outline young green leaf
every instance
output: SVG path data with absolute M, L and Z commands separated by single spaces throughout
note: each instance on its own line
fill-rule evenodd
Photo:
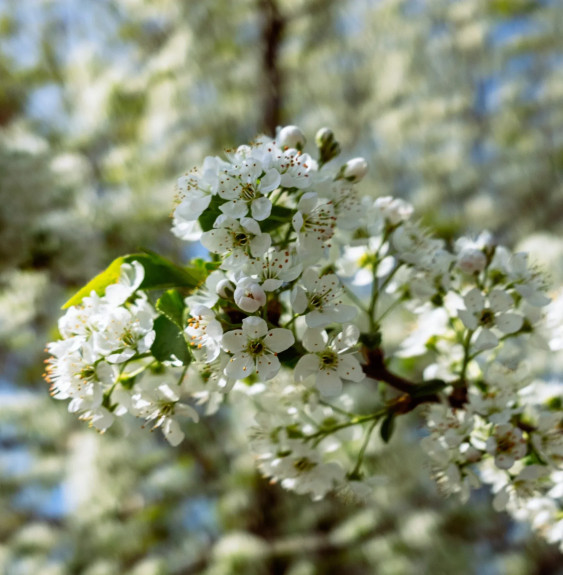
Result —
M 190 364 L 192 357 L 187 343 L 184 337 L 183 331 L 172 321 L 163 315 L 157 318 L 154 323 L 154 328 L 156 335 L 155 340 L 151 348 L 151 352 L 156 359 L 161 362 L 176 359 L 180 360 L 186 366 Z
M 183 329 L 184 318 L 183 316 L 185 308 L 184 300 L 177 290 L 168 290 L 160 297 L 156 303 L 156 309 L 160 312 L 181 329 Z
M 394 431 L 395 413 L 389 413 L 382 422 L 380 429 L 380 435 L 382 439 L 387 444 L 390 440 Z
M 116 259 L 103 271 L 82 288 L 63 305 L 62 309 L 80 304 L 85 297 L 90 295 L 93 290 L 99 295 L 103 295 L 107 286 L 116 283 L 119 278 L 121 264 L 137 261 L 144 267 L 144 278 L 139 289 L 143 290 L 154 289 L 164 289 L 176 287 L 180 287 L 192 290 L 204 282 L 210 269 L 203 265 L 181 267 L 153 252 L 126 255 Z

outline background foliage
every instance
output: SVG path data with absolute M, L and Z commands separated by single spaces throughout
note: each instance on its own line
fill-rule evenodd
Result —
M 0 570 L 10 575 L 219 574 L 445 573 L 556 573 L 560 554 L 490 508 L 488 494 L 479 492 L 464 509 L 438 495 L 419 451 L 416 421 L 399 431 L 391 451 L 373 441 L 371 465 L 380 472 L 372 503 L 358 506 L 336 498 L 317 503 L 282 491 L 257 476 L 237 420 L 228 408 L 187 431 L 188 440 L 174 450 L 142 428 L 126 437 L 118 428 L 102 437 L 65 413 L 65 406 L 50 399 L 41 376 L 44 342 L 52 338 L 58 310 L 69 294 L 120 254 L 147 247 L 183 260 L 190 254 L 169 232 L 175 178 L 204 158 L 288 122 L 298 124 L 312 136 L 321 125 L 331 126 L 350 156 L 365 155 L 372 169 L 362 189 L 378 195 L 394 194 L 410 200 L 443 237 L 488 228 L 510 245 L 526 240 L 543 258 L 557 280 L 563 265 L 563 198 L 563 106 L 562 46 L 563 5 L 555 0 L 380 0 L 283 0 L 197 1 L 102 0 L 85 4 L 77 0 L 19 0 L 0 6 L 0 363 Z

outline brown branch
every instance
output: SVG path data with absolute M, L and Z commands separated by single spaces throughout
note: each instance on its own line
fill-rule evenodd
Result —
M 279 53 L 286 25 L 285 19 L 282 15 L 276 0 L 259 0 L 259 7 L 263 19 L 262 32 L 262 45 L 263 49 L 262 60 L 262 71 L 265 79 L 262 128 L 265 133 L 274 134 L 277 126 L 281 125 L 282 96 L 283 78 L 279 63 Z
M 439 403 L 443 400 L 438 393 L 424 393 L 424 387 L 431 391 L 428 387 L 431 382 L 416 383 L 395 374 L 389 370 L 385 364 L 383 351 L 380 347 L 372 349 L 363 346 L 362 353 L 366 362 L 362 367 L 365 374 L 370 378 L 387 384 L 402 393 L 391 405 L 392 411 L 397 414 L 409 413 L 422 403 Z M 468 400 L 467 391 L 467 385 L 460 382 L 453 382 L 453 392 L 447 398 L 451 408 L 462 408 Z
M 398 390 L 408 394 L 413 392 L 418 385 L 389 371 L 384 362 L 384 356 L 381 348 L 369 349 L 364 347 L 362 351 L 367 363 L 362 366 L 365 374 L 369 377 L 378 381 L 384 382 Z

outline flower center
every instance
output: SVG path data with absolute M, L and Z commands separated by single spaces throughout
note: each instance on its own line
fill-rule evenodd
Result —
M 254 356 L 257 356 L 261 354 L 265 351 L 265 347 L 261 339 L 255 339 L 257 340 L 253 340 L 249 341 L 247 348 L 248 353 Z
M 293 464 L 294 468 L 301 472 L 307 472 L 312 470 L 316 465 L 316 464 L 306 457 L 302 457 L 295 460 Z
M 136 339 L 133 334 L 130 330 L 126 330 L 123 335 L 121 339 L 125 346 L 130 347 L 134 347 L 136 342 Z
M 245 184 L 241 186 L 241 191 L 240 198 L 246 201 L 251 201 L 257 198 L 259 196 L 258 195 L 252 185 L 253 184 Z
M 485 308 L 481 313 L 479 320 L 480 325 L 485 326 L 489 326 L 494 324 L 494 319 L 495 315 L 493 311 L 489 308 Z
M 249 243 L 249 239 L 246 233 L 238 233 L 234 235 L 234 239 L 235 245 L 241 246 L 245 246 Z
M 84 381 L 89 381 L 95 378 L 96 372 L 95 367 L 93 366 L 84 366 L 80 371 L 77 375 L 78 375 L 78 377 Z
M 335 368 L 338 364 L 338 357 L 337 353 L 331 350 L 326 350 L 319 355 L 322 368 Z

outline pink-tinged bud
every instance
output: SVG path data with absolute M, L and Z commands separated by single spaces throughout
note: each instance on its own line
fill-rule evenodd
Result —
M 236 287 L 234 294 L 234 299 L 237 306 L 242 310 L 248 313 L 253 313 L 266 304 L 267 300 L 266 294 L 260 284 L 244 280 Z
M 462 250 L 459 254 L 457 264 L 461 271 L 468 274 L 478 273 L 484 269 L 487 263 L 487 259 L 484 253 L 480 250 L 473 248 L 468 248 Z
M 283 148 L 294 148 L 300 150 L 302 150 L 306 142 L 305 136 L 301 130 L 296 126 L 291 125 L 282 128 L 279 132 L 277 136 L 277 140 L 279 145 Z
M 358 182 L 362 180 L 367 173 L 368 169 L 368 164 L 364 158 L 358 157 L 360 158 L 355 158 L 348 161 L 343 168 L 342 174 L 344 178 L 352 182 Z

